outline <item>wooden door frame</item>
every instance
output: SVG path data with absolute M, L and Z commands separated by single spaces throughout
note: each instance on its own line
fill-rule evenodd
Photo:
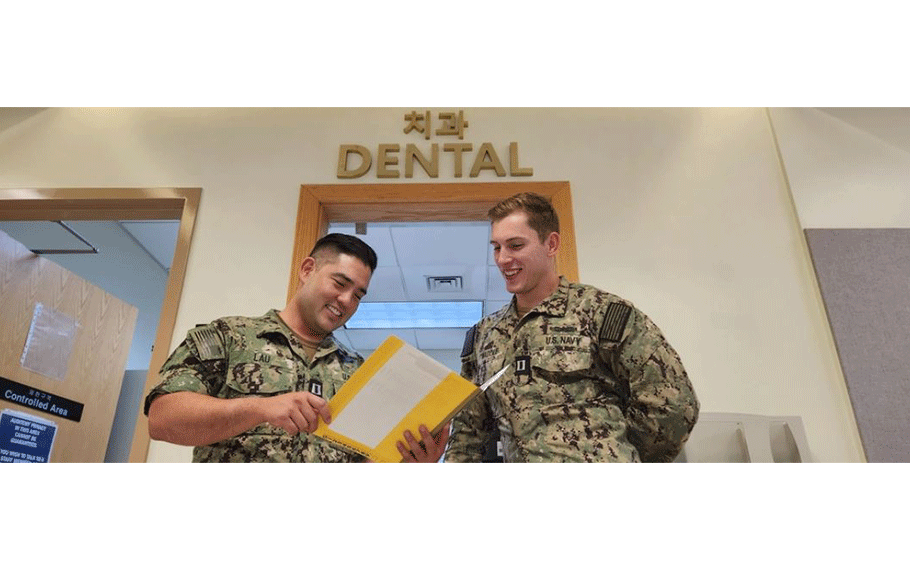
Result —
M 201 188 L 58 188 L 54 189 L 0 189 L 0 220 L 13 221 L 81 220 L 87 221 L 142 220 L 180 220 L 172 265 L 169 274 L 144 391 L 148 392 L 158 381 L 158 370 L 168 356 L 184 281 L 190 243 L 201 194 Z M 144 413 L 138 412 L 130 454 L 130 463 L 146 462 L 150 440 Z
M 553 182 L 517 182 L 406 184 L 348 184 L 302 185 L 300 190 L 293 256 L 290 271 L 287 300 L 292 298 L 297 288 L 299 267 L 319 238 L 326 233 L 329 222 L 374 222 L 469 221 L 488 220 L 487 211 L 499 201 L 520 192 L 534 192 L 549 198 L 560 219 L 560 246 L 556 261 L 557 272 L 573 282 L 578 282 L 577 258 L 570 186 L 568 181 Z

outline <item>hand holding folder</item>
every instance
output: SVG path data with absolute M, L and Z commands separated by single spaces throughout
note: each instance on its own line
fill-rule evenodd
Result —
M 419 439 L 407 429 L 404 434 L 405 442 L 398 441 L 397 447 L 405 462 L 416 463 L 438 462 L 444 452 L 449 435 L 450 423 L 447 422 L 441 429 L 439 433 L 434 436 L 424 424 L 419 427 L 420 438 Z
M 389 336 L 352 376 L 328 403 L 332 418 L 331 424 L 320 423 L 314 434 L 344 446 L 377 462 L 402 462 L 402 456 L 396 444 L 404 439 L 405 430 L 416 434 L 422 424 L 434 435 L 459 411 L 501 375 L 502 370 L 480 388 L 395 336 Z

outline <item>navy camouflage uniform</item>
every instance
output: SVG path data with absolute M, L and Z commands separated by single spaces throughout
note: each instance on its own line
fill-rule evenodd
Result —
M 462 375 L 479 385 L 508 364 L 512 364 L 504 375 L 453 419 L 451 437 L 444 456 L 447 462 L 481 461 L 495 429 L 501 438 L 504 462 L 606 462 L 671 461 L 677 456 L 697 420 L 699 404 L 680 359 L 654 323 L 628 301 L 588 285 L 570 283 L 562 277 L 556 291 L 519 320 L 514 299 L 508 306 L 484 318 L 467 333 L 462 359 Z
M 308 391 L 329 400 L 363 362 L 362 356 L 344 349 L 330 333 L 318 347 L 311 362 L 307 356 L 302 343 L 281 319 L 276 310 L 270 310 L 262 318 L 226 317 L 190 330 L 186 338 L 163 365 L 160 374 L 162 381 L 147 395 L 144 411 L 146 415 L 154 398 L 162 394 L 184 391 L 190 391 L 225 399 L 274 396 L 294 391 Z M 240 435 L 206 446 L 194 447 L 193 462 L 361 462 L 366 458 L 307 433 L 290 435 L 282 429 L 263 423 Z

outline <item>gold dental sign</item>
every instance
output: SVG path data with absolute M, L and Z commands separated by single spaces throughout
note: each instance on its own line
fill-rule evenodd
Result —
M 475 178 L 484 170 L 493 170 L 497 177 L 524 177 L 533 175 L 533 168 L 519 166 L 518 142 L 511 142 L 508 147 L 509 161 L 507 171 L 491 142 L 483 142 L 475 152 L 473 143 L 451 142 L 442 144 L 444 168 L 450 168 L 455 178 L 463 177 L 464 167 L 471 162 L 469 176 Z M 431 179 L 439 177 L 440 161 L 440 144 L 435 142 L 421 148 L 411 142 L 405 145 L 403 156 L 400 144 L 379 144 L 376 153 L 376 177 L 381 178 L 402 178 L 400 167 L 403 160 L 404 178 L 413 178 L 415 161 Z M 405 135 L 413 132 L 423 135 L 424 140 L 430 140 L 431 132 L 438 136 L 456 136 L 462 141 L 469 123 L 464 117 L 464 111 L 440 112 L 436 114 L 439 126 L 436 130 L 432 130 L 433 117 L 430 111 L 421 112 L 413 111 L 404 115 L 406 125 L 403 130 Z M 369 172 L 373 164 L 373 156 L 367 147 L 354 144 L 341 144 L 339 148 L 337 177 L 345 179 L 358 178 Z

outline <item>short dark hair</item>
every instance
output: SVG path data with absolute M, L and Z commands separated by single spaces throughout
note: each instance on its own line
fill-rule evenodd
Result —
M 548 199 L 538 193 L 524 192 L 512 196 L 501 201 L 488 211 L 488 216 L 492 222 L 499 221 L 516 211 L 524 211 L 527 215 L 529 225 L 538 235 L 542 243 L 551 232 L 559 233 L 559 221 L 555 210 Z
M 327 253 L 335 255 L 340 254 L 346 254 L 354 257 L 358 259 L 370 268 L 371 272 L 375 271 L 377 264 L 377 256 L 374 250 L 365 242 L 355 236 L 337 233 L 330 233 L 319 239 L 308 256 L 318 259 L 316 255 L 323 256 Z

